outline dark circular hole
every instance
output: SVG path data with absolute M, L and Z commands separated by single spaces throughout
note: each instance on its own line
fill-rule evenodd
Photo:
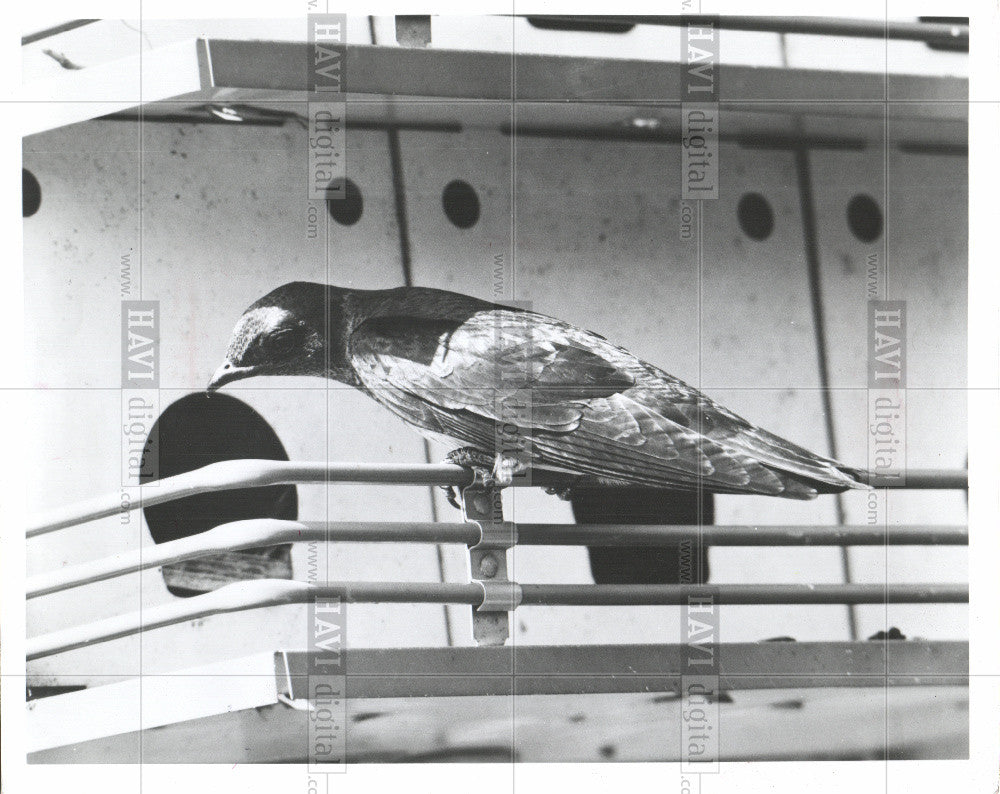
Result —
M 170 405 L 156 420 L 146 440 L 139 480 L 144 483 L 186 472 L 220 461 L 248 458 L 289 460 L 285 450 L 273 429 L 256 411 L 231 395 L 198 393 L 186 396 Z M 154 543 L 163 543 L 203 532 L 221 524 L 246 519 L 269 518 L 294 520 L 299 512 L 295 485 L 277 485 L 200 494 L 142 509 Z M 165 566 L 163 572 L 169 590 L 177 596 L 191 596 L 236 581 L 259 578 L 291 578 L 290 545 L 234 551 Z
M 22 169 L 22 197 L 23 217 L 30 217 L 36 213 L 40 207 L 41 199 L 41 190 L 40 185 L 37 179 L 31 172 L 26 169 Z
M 364 203 L 361 191 L 353 181 L 347 179 L 345 185 L 343 179 L 338 178 L 332 181 L 327 189 L 334 194 L 339 194 L 343 197 L 335 198 L 328 198 L 326 203 L 330 216 L 339 223 L 346 226 L 354 225 L 362 216 Z
M 442 198 L 443 208 L 449 220 L 458 228 L 467 229 L 473 226 L 478 220 L 480 216 L 480 203 L 474 188 L 466 182 L 461 180 L 454 180 L 445 187 Z
M 871 196 L 864 194 L 858 194 L 851 199 L 847 208 L 847 218 L 850 231 L 861 241 L 867 243 L 873 242 L 881 236 L 883 227 L 883 220 L 882 213 L 878 204 Z
M 752 239 L 760 241 L 770 237 L 774 227 L 774 217 L 772 209 L 766 199 L 760 193 L 749 193 L 742 196 L 737 207 L 739 225 L 744 233 Z

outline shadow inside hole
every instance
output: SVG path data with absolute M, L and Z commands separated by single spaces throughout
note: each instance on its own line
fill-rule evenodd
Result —
M 865 194 L 857 194 L 850 201 L 847 208 L 847 214 L 848 226 L 856 238 L 865 243 L 872 243 L 881 236 L 883 227 L 883 219 L 881 210 L 874 198 Z
M 463 180 L 454 180 L 445 187 L 442 197 L 442 202 L 444 211 L 449 220 L 457 227 L 461 229 L 471 228 L 478 220 L 480 216 L 480 204 L 477 193 L 472 186 Z
M 40 185 L 36 177 L 28 169 L 22 169 L 22 217 L 29 217 L 35 214 L 39 210 L 41 201 L 41 190 Z
M 362 216 L 364 207 L 363 195 L 357 185 L 350 179 L 345 180 L 339 178 L 332 181 L 327 189 L 328 195 L 339 196 L 326 199 L 327 209 L 331 217 L 339 224 L 349 226 L 356 224 Z
M 749 238 L 759 241 L 767 239 L 774 230 L 774 217 L 773 212 L 767 200 L 760 193 L 749 193 L 742 196 L 737 207 L 738 222 L 742 230 Z
M 139 480 L 144 483 L 186 472 L 220 461 L 242 459 L 289 460 L 274 430 L 256 411 L 231 395 L 197 393 L 182 398 L 165 409 L 151 429 L 143 449 L 144 463 Z M 295 485 L 277 485 L 260 488 L 247 488 L 200 494 L 144 508 L 143 512 L 153 540 L 158 544 L 201 533 L 221 524 L 240 520 L 266 518 L 294 520 L 299 512 Z M 267 578 L 292 579 L 291 544 L 239 550 L 184 561 L 162 567 L 167 589 L 174 595 L 185 597 L 207 592 L 233 582 Z

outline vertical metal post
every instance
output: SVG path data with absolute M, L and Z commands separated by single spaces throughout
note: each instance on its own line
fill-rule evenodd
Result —
M 466 521 L 477 525 L 480 530 L 479 542 L 469 548 L 470 580 L 481 585 L 484 592 L 482 604 L 472 607 L 473 637 L 479 645 L 503 645 L 510 635 L 510 613 L 520 602 L 520 588 L 509 581 L 506 551 L 516 544 L 516 529 L 514 524 L 503 520 L 501 494 L 499 490 L 483 486 L 478 474 L 475 482 L 462 490 L 463 513 Z

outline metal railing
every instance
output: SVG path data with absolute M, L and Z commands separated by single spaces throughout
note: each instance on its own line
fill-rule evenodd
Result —
M 482 644 L 503 644 L 509 633 L 509 613 L 520 605 L 680 605 L 694 594 L 710 594 L 716 604 L 818 604 L 967 603 L 968 587 L 962 584 L 870 584 L 668 585 L 524 584 L 506 580 L 506 550 L 515 545 L 662 546 L 695 540 L 710 546 L 812 546 L 965 545 L 968 541 L 967 527 L 922 525 L 882 527 L 864 525 L 823 527 L 779 526 L 610 525 L 514 524 L 503 520 L 498 495 L 484 488 L 470 470 L 452 464 L 378 465 L 241 460 L 218 463 L 142 487 L 142 499 L 127 505 L 128 511 L 207 492 L 280 484 L 353 482 L 461 486 L 466 522 L 310 522 L 258 519 L 225 523 L 204 533 L 33 576 L 28 580 L 29 599 L 149 569 L 222 552 L 287 543 L 325 541 L 461 544 L 469 548 L 470 581 L 466 583 L 377 582 L 335 582 L 322 586 L 287 580 L 259 580 L 235 583 L 203 595 L 28 639 L 28 659 L 34 659 L 214 614 L 249 610 L 334 596 L 348 602 L 465 604 L 472 608 L 474 636 Z M 28 524 L 28 538 L 123 512 L 120 494 L 116 493 L 46 513 Z M 927 470 L 908 473 L 905 488 L 968 488 L 965 471 Z M 533 475 L 531 485 L 557 485 L 566 480 L 540 473 Z
M 31 660 L 212 615 L 281 605 L 309 603 L 315 599 L 336 599 L 345 603 L 418 603 L 467 605 L 477 610 L 484 604 L 484 589 L 474 583 L 370 582 L 335 582 L 323 586 L 296 581 L 267 579 L 230 584 L 209 593 L 46 634 L 27 641 L 27 659 Z M 486 590 L 487 599 L 507 598 L 511 605 L 582 606 L 684 605 L 695 592 L 710 595 L 715 605 L 962 603 L 968 600 L 968 589 L 960 585 L 893 585 L 867 584 L 831 585 L 786 584 L 763 587 L 752 585 L 716 585 L 712 586 L 658 585 L 520 584 L 509 582 L 492 593 Z
M 29 599 L 120 576 L 219 553 L 288 543 L 323 541 L 456 544 L 471 546 L 481 541 L 481 531 L 475 524 L 436 522 L 371 523 L 367 522 L 305 522 L 275 519 L 250 519 L 220 525 L 203 533 L 36 575 L 28 579 L 27 595 Z M 516 544 L 524 546 L 663 546 L 697 538 L 707 546 L 862 546 L 967 545 L 967 528 L 957 525 L 917 525 L 874 528 L 865 525 L 804 528 L 798 526 L 676 525 L 592 525 L 525 523 L 514 526 Z
M 159 480 L 144 487 L 141 507 L 151 506 L 193 495 L 234 489 L 284 484 L 355 482 L 379 484 L 468 486 L 473 482 L 471 470 L 452 464 L 372 464 L 280 461 L 257 459 L 245 459 L 214 463 L 192 471 Z M 120 492 L 113 492 L 103 496 L 46 512 L 29 521 L 26 536 L 32 537 L 120 513 L 122 509 Z M 968 487 L 968 473 L 962 470 L 924 469 L 907 472 L 905 483 L 878 487 L 917 489 L 964 489 Z M 568 479 L 554 474 L 532 472 L 531 485 L 544 487 L 565 484 Z
M 717 30 L 726 30 L 789 34 L 819 35 L 841 37 L 919 41 L 931 44 L 969 47 L 969 22 L 917 21 L 843 18 L 831 17 L 746 16 L 726 15 L 682 16 L 548 15 L 524 14 L 530 20 L 553 23 L 566 23 L 581 22 L 612 25 L 633 24 L 678 27 L 697 23 L 699 19 L 705 24 L 711 22 Z

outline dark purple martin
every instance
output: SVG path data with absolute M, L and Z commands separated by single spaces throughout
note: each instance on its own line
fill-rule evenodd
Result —
M 803 499 L 865 486 L 863 472 L 811 452 L 750 423 L 678 379 L 597 334 L 549 317 L 438 289 L 411 287 L 366 291 L 296 281 L 277 288 L 251 305 L 237 321 L 224 361 L 212 378 L 208 390 L 255 375 L 310 375 L 331 378 L 360 389 L 425 436 L 458 447 L 448 460 L 478 467 L 500 487 L 526 467 L 559 471 L 576 485 L 624 485 L 737 494 L 757 494 Z

